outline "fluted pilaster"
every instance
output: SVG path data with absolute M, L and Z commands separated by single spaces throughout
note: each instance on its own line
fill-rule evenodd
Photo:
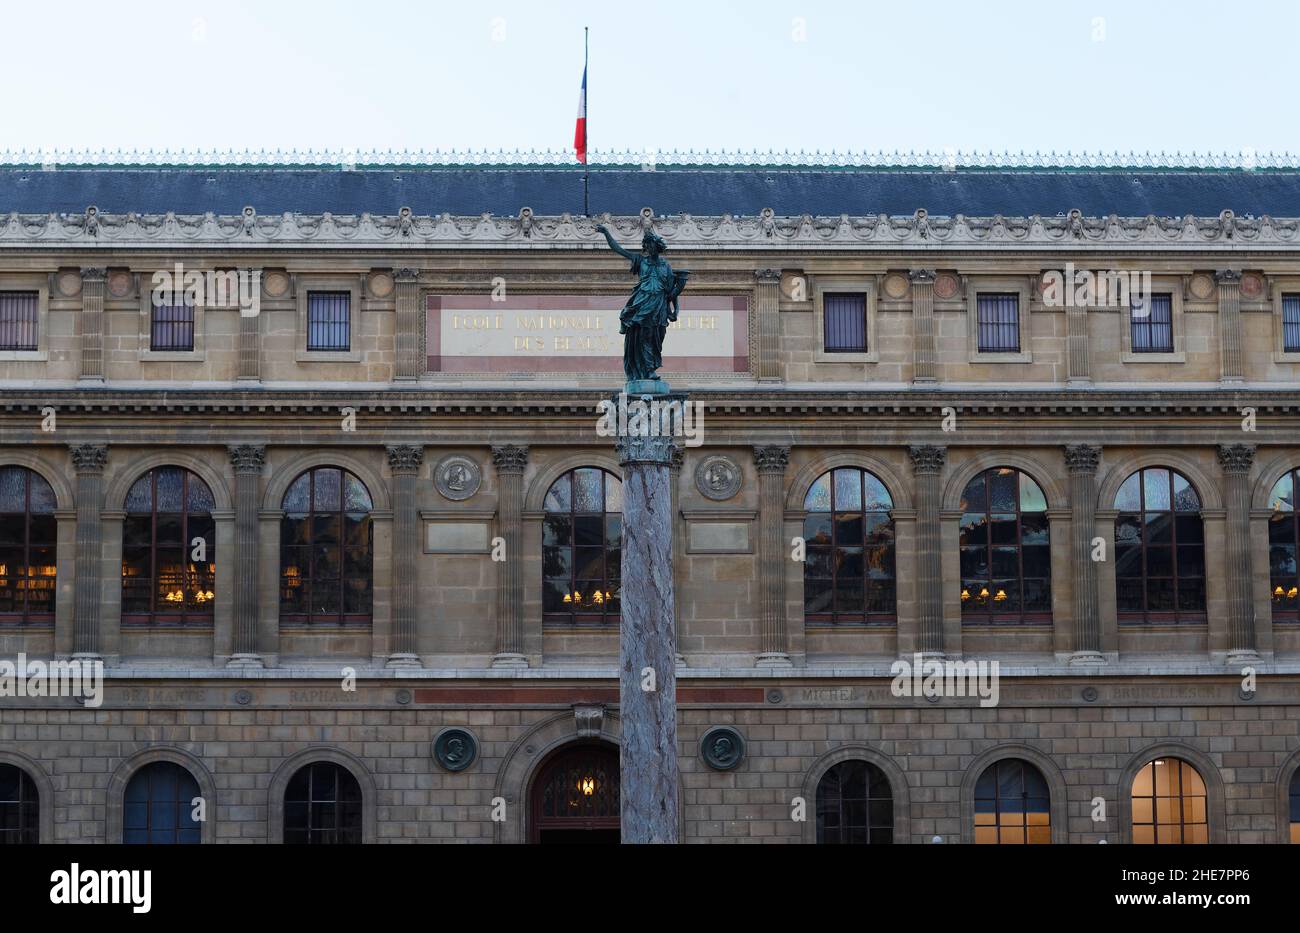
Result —
M 102 553 L 102 479 L 109 448 L 101 445 L 84 444 L 69 447 L 76 476 L 76 490 L 75 494 L 77 518 L 76 535 L 74 633 L 73 653 L 79 657 L 96 658 L 100 656 L 101 559 Z
M 1073 574 L 1072 607 L 1074 638 L 1070 664 L 1102 663 L 1097 568 L 1092 556 L 1092 540 L 1096 525 L 1097 475 L 1101 452 L 1101 447 L 1080 444 L 1065 446 L 1064 453 L 1069 479 L 1071 514 L 1071 557 Z
M 759 476 L 759 564 L 761 652 L 756 661 L 757 666 L 783 667 L 790 666 L 785 599 L 784 498 L 784 477 L 790 454 L 790 446 L 767 445 L 753 447 L 754 462 Z
M 779 312 L 781 273 L 779 269 L 763 269 L 755 271 L 756 291 L 756 316 L 758 357 L 756 371 L 760 382 L 780 382 L 779 335 Z
M 102 381 L 104 377 L 103 352 L 103 320 L 106 270 L 102 268 L 86 268 L 81 270 L 82 278 L 82 313 L 80 317 L 80 378 L 85 380 Z
M 497 651 L 492 660 L 492 667 L 528 667 L 523 650 L 522 516 L 523 496 L 523 474 L 528 462 L 529 450 L 527 446 L 501 445 L 492 447 L 492 462 L 497 471 L 499 488 L 498 529 L 505 545 L 505 560 L 498 563 L 498 580 L 497 595 L 498 617 Z
M 229 446 L 228 451 L 235 477 L 235 519 L 234 626 L 232 655 L 227 666 L 263 667 L 258 641 L 259 560 L 258 553 L 259 527 L 259 481 L 265 462 L 265 447 L 253 445 Z
M 424 447 L 407 445 L 388 446 L 387 453 L 392 479 L 393 518 L 392 559 L 392 609 L 393 629 L 388 667 L 421 667 L 416 644 L 417 604 L 417 555 L 421 552 L 417 505 L 416 480 L 424 458 Z
M 914 344 L 914 360 L 913 383 L 931 383 L 936 381 L 936 350 L 934 328 L 934 290 L 935 272 L 931 269 L 915 269 L 910 271 Z
M 1218 449 L 1218 459 L 1224 474 L 1226 518 L 1228 620 L 1230 644 L 1228 663 L 1258 660 L 1255 636 L 1255 615 L 1252 597 L 1252 570 L 1250 528 L 1250 501 L 1249 478 L 1256 450 L 1252 445 L 1221 445 Z
M 944 654 L 940 509 L 941 489 L 940 478 L 946 459 L 946 448 L 928 445 L 909 447 L 916 484 L 917 508 L 917 586 L 920 633 L 920 653 L 931 655 Z
M 1244 377 L 1242 343 L 1242 326 L 1240 308 L 1240 273 L 1233 270 L 1225 270 L 1217 273 L 1219 308 L 1219 330 L 1221 361 L 1221 383 L 1240 383 Z
M 397 269 L 394 274 L 396 319 L 395 343 L 396 359 L 394 381 L 417 381 L 424 370 L 425 362 L 421 354 L 423 321 L 420 308 L 419 273 L 417 269 Z

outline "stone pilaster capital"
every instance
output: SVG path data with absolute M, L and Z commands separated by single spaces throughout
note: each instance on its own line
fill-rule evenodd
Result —
M 423 446 L 401 445 L 395 445 L 386 447 L 390 470 L 395 474 L 412 474 L 418 472 L 424 458 L 424 450 Z
M 755 465 L 759 474 L 784 474 L 789 461 L 790 447 L 781 445 L 755 445 L 753 449 L 753 456 Z
M 1088 474 L 1095 475 L 1098 469 L 1101 453 L 1101 447 L 1083 444 L 1076 445 L 1065 445 L 1064 450 L 1064 456 L 1068 471 L 1073 474 Z
M 933 284 L 936 274 L 935 269 L 923 268 L 916 268 L 909 270 L 909 280 L 914 284 Z
M 908 447 L 908 453 L 913 465 L 914 473 L 918 475 L 936 475 L 941 472 L 946 460 L 946 448 L 930 445 L 917 445 Z
M 780 269 L 766 268 L 753 271 L 755 279 L 758 285 L 775 286 L 779 286 L 782 274 Z
M 629 435 L 616 437 L 615 448 L 620 465 L 635 463 L 661 464 L 672 467 L 673 451 L 679 446 L 674 444 L 670 436 L 660 435 Z
M 413 283 L 418 282 L 420 271 L 413 268 L 400 268 L 393 271 L 393 277 L 396 283 Z
M 104 282 L 106 278 L 107 272 L 106 268 L 100 267 L 86 267 L 81 269 L 81 275 L 83 283 L 94 282 Z
M 1217 452 L 1219 463 L 1225 473 L 1230 474 L 1248 474 L 1253 464 L 1256 451 L 1255 446 L 1239 444 L 1219 445 Z
M 522 473 L 527 465 L 529 454 L 529 447 L 520 445 L 493 445 L 492 450 L 492 463 L 499 473 Z
M 1235 286 L 1239 285 L 1241 278 L 1241 272 L 1230 269 L 1223 270 L 1216 270 L 1215 275 L 1216 282 L 1221 286 L 1227 285 L 1231 286 Z
M 681 444 L 673 443 L 670 452 L 670 470 L 675 474 L 679 474 L 683 468 L 684 460 L 684 448 Z
M 70 445 L 69 450 L 76 472 L 90 474 L 102 472 L 106 464 L 109 449 L 104 445 L 82 444 L 80 445 Z
M 232 445 L 228 447 L 228 452 L 234 472 L 238 474 L 259 474 L 262 470 L 265 463 L 265 447 L 258 445 Z

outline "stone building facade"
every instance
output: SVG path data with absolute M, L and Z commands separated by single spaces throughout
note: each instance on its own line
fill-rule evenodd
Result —
M 628 287 L 627 265 L 602 247 L 597 219 L 631 247 L 652 227 L 692 276 L 680 323 L 667 336 L 665 378 L 704 407 L 701 444 L 683 442 L 675 471 L 682 838 L 689 842 L 1288 841 L 1300 818 L 1300 615 L 1297 611 L 1294 471 L 1300 468 L 1300 179 L 1295 172 L 1017 172 L 662 168 L 592 173 L 594 218 L 573 211 L 571 170 L 366 169 L 0 169 L 0 474 L 0 565 L 0 635 L 0 657 L 103 659 L 104 702 L 0 695 L 0 804 L 16 842 L 562 841 L 617 838 L 609 793 L 617 784 L 617 457 L 597 428 L 596 403 L 620 384 L 613 318 Z M 919 658 L 999 663 L 999 698 L 897 695 L 894 663 Z M 1146 277 L 1148 302 L 1062 299 L 1051 279 L 1068 268 Z M 157 293 L 200 272 L 206 293 L 190 306 Z M 207 800 L 205 819 L 187 822 L 182 801 Z

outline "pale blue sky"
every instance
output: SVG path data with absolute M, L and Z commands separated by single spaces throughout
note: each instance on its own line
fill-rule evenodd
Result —
M 566 149 L 570 146 L 582 63 L 582 26 L 591 26 L 590 132 L 595 149 L 890 150 L 1243 150 L 1300 153 L 1297 57 L 1300 5 L 1289 0 L 1225 3 L 1092 0 L 871 2 L 799 0 L 744 2 L 405 2 L 389 0 L 245 3 L 232 0 L 48 2 L 5 5 L 4 81 L 0 83 L 0 150 L 49 148 Z

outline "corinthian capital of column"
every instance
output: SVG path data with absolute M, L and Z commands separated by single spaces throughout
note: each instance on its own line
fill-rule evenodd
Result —
M 233 445 L 228 447 L 228 453 L 235 473 L 260 473 L 265 464 L 265 447 L 256 445 Z
M 102 472 L 106 464 L 108 453 L 107 447 L 102 445 L 82 444 L 80 445 L 70 445 L 69 449 L 75 470 L 79 473 L 98 473 Z
M 422 464 L 424 457 L 424 450 L 422 446 L 403 445 L 387 446 L 388 463 L 393 474 L 404 473 L 416 473 Z
M 754 461 L 759 474 L 783 474 L 788 465 L 790 452 L 790 446 L 770 445 L 754 446 L 753 451 Z
M 941 473 L 946 460 L 946 448 L 929 445 L 917 445 L 909 447 L 908 452 L 913 465 L 914 473 L 920 475 Z
M 1080 444 L 1064 446 L 1064 454 L 1067 468 L 1070 473 L 1095 474 L 1099 465 L 1101 453 L 1101 447 Z
M 492 461 L 495 468 L 502 473 L 522 473 L 527 465 L 529 456 L 529 447 L 519 445 L 499 445 L 492 447 Z
M 1248 473 L 1253 465 L 1256 450 L 1254 446 L 1239 444 L 1220 445 L 1217 452 L 1220 465 L 1225 473 Z

